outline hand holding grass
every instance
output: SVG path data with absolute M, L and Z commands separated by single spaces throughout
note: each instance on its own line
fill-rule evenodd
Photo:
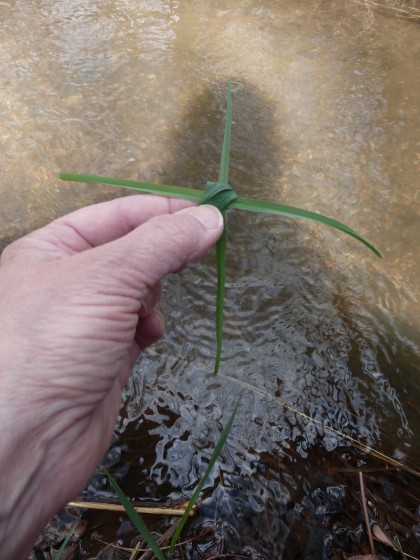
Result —
M 0 548 L 3 560 L 23 558 L 50 516 L 83 488 L 108 446 L 120 404 L 120 390 L 127 380 L 131 366 L 141 350 L 162 335 L 163 323 L 155 308 L 160 295 L 160 280 L 168 274 L 179 270 L 213 246 L 222 233 L 223 221 L 218 209 L 208 206 L 192 207 L 188 202 L 158 197 L 134 197 L 124 198 L 82 209 L 22 238 L 4 250 L 0 263 L 0 311 L 2 330 L 0 341 L 0 416 L 2 431 L 0 442 L 1 501 L 0 506 Z

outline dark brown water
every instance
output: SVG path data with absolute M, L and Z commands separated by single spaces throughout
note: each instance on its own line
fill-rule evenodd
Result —
M 237 213 L 231 216 L 227 269 L 225 337 L 221 375 L 213 377 L 215 263 L 213 254 L 166 283 L 162 306 L 167 319 L 167 337 L 144 355 L 126 390 L 117 441 L 110 454 L 133 498 L 189 498 L 243 386 L 247 384 L 238 415 L 219 466 L 209 483 L 203 516 L 247 536 L 250 548 L 268 558 L 284 553 L 289 558 L 306 550 L 296 533 L 297 504 L 307 503 L 316 488 L 337 487 L 344 479 L 328 470 L 343 460 L 344 441 L 337 431 L 358 440 L 415 469 L 418 462 L 420 350 L 419 321 L 419 191 L 420 14 L 414 2 L 385 2 L 382 9 L 356 1 L 158 1 L 39 1 L 0 1 L 0 190 L 0 245 L 77 207 L 123 194 L 115 188 L 64 184 L 56 178 L 60 170 L 119 176 L 199 187 L 216 178 L 223 131 L 227 79 L 231 75 L 233 100 L 231 182 L 240 195 L 264 197 L 324 213 L 347 223 L 377 246 L 385 257 L 379 260 L 350 238 L 306 222 Z M 236 503 L 243 514 L 235 526 L 228 512 Z M 95 492 L 101 497 L 100 483 L 94 482 Z M 223 537 L 233 544 L 235 535 Z

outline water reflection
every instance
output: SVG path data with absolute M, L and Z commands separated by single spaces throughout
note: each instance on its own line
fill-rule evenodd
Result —
M 290 0 L 268 3 L 257 0 L 222 2 L 153 1 L 77 2 L 42 0 L 36 7 L 26 1 L 2 3 L 0 22 L 1 176 L 0 245 L 76 207 L 122 194 L 118 189 L 58 183 L 59 169 L 196 186 L 216 177 L 223 126 L 227 76 L 233 80 L 232 184 L 245 196 L 260 196 L 319 211 L 348 223 L 382 250 L 386 259 L 378 261 L 352 240 L 325 228 L 263 216 L 231 214 L 223 377 L 211 376 L 214 353 L 214 255 L 166 282 L 163 304 L 169 333 L 161 343 L 146 353 L 129 384 L 119 426 L 119 448 L 112 458 L 133 497 L 180 498 L 190 494 L 245 381 L 251 388 L 246 393 L 219 470 L 208 483 L 215 496 L 205 503 L 205 515 L 212 523 L 215 504 L 241 502 L 245 512 L 272 511 L 274 543 L 264 554 L 280 554 L 295 519 L 286 504 L 300 509 L 318 486 L 337 487 L 341 475 L 323 478 L 335 453 L 344 457 L 345 445 L 327 426 L 378 448 L 406 464 L 414 465 L 419 456 L 416 447 L 420 340 L 418 334 L 419 263 L 417 259 L 419 138 L 417 125 L 420 90 L 418 24 L 389 9 L 378 12 L 370 2 L 313 1 L 298 5 Z M 313 419 L 316 423 L 280 405 L 278 399 Z M 250 548 L 264 533 L 266 525 L 250 537 Z M 92 485 L 91 492 L 103 492 L 103 481 Z M 218 532 L 226 540 L 227 527 Z

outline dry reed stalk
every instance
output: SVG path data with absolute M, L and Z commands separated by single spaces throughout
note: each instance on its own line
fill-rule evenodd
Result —
M 186 508 L 182 507 L 177 508 L 165 507 L 141 506 L 135 506 L 136 513 L 154 515 L 179 516 L 184 515 Z M 123 506 L 118 504 L 97 502 L 85 502 L 71 501 L 66 506 L 80 508 L 101 510 L 119 512 L 126 512 Z M 190 516 L 194 516 L 196 512 L 194 507 L 189 514 Z
M 374 546 L 372 533 L 370 525 L 370 520 L 368 512 L 364 486 L 363 474 L 360 470 L 359 475 L 359 479 L 361 495 L 362 506 L 365 519 L 365 521 L 369 542 L 370 550 L 372 555 L 375 555 L 375 550 Z

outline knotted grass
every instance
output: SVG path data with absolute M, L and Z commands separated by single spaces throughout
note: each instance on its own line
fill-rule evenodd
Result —
M 140 192 L 185 199 L 202 204 L 210 204 L 216 206 L 222 213 L 224 220 L 224 231 L 216 246 L 217 274 L 216 305 L 216 352 L 214 370 L 215 375 L 219 371 L 222 352 L 223 330 L 223 318 L 225 282 L 225 257 L 227 242 L 227 229 L 226 214 L 227 210 L 240 210 L 249 212 L 266 213 L 292 218 L 307 219 L 327 225 L 351 236 L 363 244 L 377 256 L 381 257 L 380 252 L 361 235 L 348 226 L 336 220 L 317 213 L 267 200 L 239 197 L 229 184 L 229 167 L 232 113 L 231 92 L 231 85 L 229 79 L 228 86 L 226 117 L 223 143 L 217 182 L 208 182 L 205 191 L 190 188 L 157 184 L 100 176 L 84 175 L 62 172 L 59 176 L 62 180 L 90 183 L 114 185 Z

